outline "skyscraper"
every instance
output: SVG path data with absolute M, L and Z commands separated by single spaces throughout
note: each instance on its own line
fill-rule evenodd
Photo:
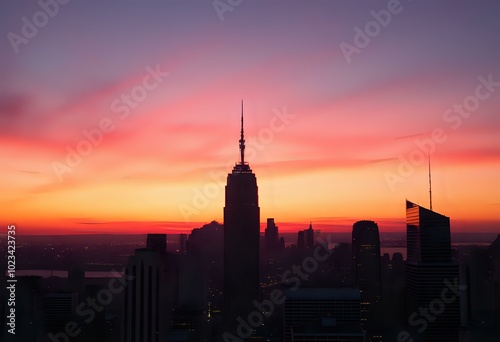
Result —
M 166 255 L 167 247 L 167 235 L 165 234 L 148 234 L 147 237 L 147 247 L 150 251 L 151 250 L 160 252 L 161 257 Z
M 310 225 L 308 229 L 299 231 L 298 233 L 297 246 L 298 250 L 301 250 L 310 249 L 314 248 L 315 242 L 314 235 L 315 231 L 312 227 L 312 223 L 310 223 Z
M 126 285 L 126 289 L 124 303 L 124 308 L 122 341 L 127 342 L 145 341 L 152 342 L 159 342 L 165 340 L 166 332 L 166 311 L 164 286 L 165 282 L 164 269 L 164 261 L 159 250 L 143 249 L 135 249 L 135 255 L 130 258 L 125 274 L 127 278 L 131 279 Z
M 458 341 L 459 337 L 460 313 L 460 302 L 459 271 L 458 264 L 451 259 L 450 218 L 422 207 L 406 200 L 407 242 L 406 285 L 406 299 L 408 319 L 408 328 L 414 341 Z
M 310 225 L 308 229 L 304 231 L 305 233 L 305 240 L 306 248 L 310 249 L 314 248 L 315 241 L 314 236 L 314 230 L 312 227 L 312 223 L 310 223 Z
M 370 293 L 376 296 L 380 296 L 380 280 L 381 276 L 380 269 L 380 242 L 378 226 L 374 221 L 357 221 L 353 226 L 352 237 L 352 252 L 353 266 L 354 284 L 361 289 L 362 293 Z
M 298 232 L 297 237 L 297 249 L 301 251 L 305 250 L 305 243 L 304 230 L 302 230 Z
M 361 319 L 365 329 L 367 330 L 369 339 L 373 341 L 373 336 L 379 335 L 374 329 L 379 325 L 376 321 L 376 310 L 380 301 L 381 271 L 380 245 L 379 230 L 376 222 L 364 220 L 356 222 L 353 226 L 352 237 L 352 267 L 354 279 L 354 285 L 361 290 Z
M 267 226 L 265 230 L 265 233 L 266 251 L 270 251 L 275 250 L 277 249 L 279 245 L 278 226 L 277 227 L 274 221 L 274 218 L 268 218 L 267 221 Z
M 360 326 L 360 293 L 358 289 L 350 288 L 300 288 L 298 289 L 286 289 L 284 294 L 285 302 L 284 301 L 283 337 L 284 341 L 302 341 L 306 342 L 325 341 L 348 342 L 364 342 L 364 335 Z
M 186 254 L 186 250 L 187 235 L 183 233 L 179 234 L 179 254 L 183 255 Z
M 78 302 L 78 294 L 73 292 L 66 293 L 62 292 L 57 293 L 49 293 L 45 295 L 43 306 L 43 315 L 45 324 L 48 330 L 56 332 L 59 330 L 64 329 L 65 324 L 70 320 L 76 318 L 76 309 Z
M 240 155 L 240 162 L 234 166 L 232 173 L 228 174 L 225 192 L 224 223 L 224 313 L 227 329 L 232 330 L 237 324 L 236 317 L 246 317 L 253 307 L 252 302 L 259 299 L 259 265 L 260 209 L 258 203 L 258 189 L 255 175 L 244 159 L 245 144 L 243 122 L 243 104 L 242 102 L 241 123 L 241 136 L 239 141 Z

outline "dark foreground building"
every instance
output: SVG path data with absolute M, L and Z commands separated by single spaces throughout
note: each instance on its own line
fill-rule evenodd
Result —
M 379 328 L 380 324 L 378 320 L 379 316 L 377 313 L 379 309 L 381 290 L 381 269 L 380 242 L 378 225 L 372 221 L 363 220 L 357 222 L 353 225 L 352 238 L 352 267 L 355 287 L 359 288 L 361 292 L 361 319 L 363 326 L 367 331 L 369 341 L 377 341 L 381 338 Z
M 408 329 L 415 342 L 446 341 L 455 342 L 459 341 L 460 316 L 460 300 L 459 271 L 458 264 L 451 259 L 450 218 L 408 201 L 406 201 L 407 241 L 406 288 L 406 298 L 408 321 Z
M 145 341 L 152 342 L 160 342 L 165 340 L 168 328 L 166 273 L 165 274 L 166 266 L 165 260 L 166 248 L 166 234 L 148 234 L 147 239 L 147 248 L 136 249 L 134 255 L 130 257 L 124 276 L 126 282 L 125 289 L 124 307 L 122 325 L 122 341 L 127 342 Z
M 241 160 L 234 166 L 232 173 L 228 174 L 225 192 L 224 223 L 224 307 L 225 327 L 227 331 L 234 332 L 237 325 L 238 315 L 245 319 L 253 307 L 252 301 L 259 300 L 259 250 L 260 228 L 260 211 L 258 203 L 258 189 L 255 175 L 244 159 L 245 144 L 243 126 L 243 106 L 242 104 L 241 129 L 241 137 L 239 143 Z
M 364 335 L 361 329 L 360 323 L 360 293 L 358 289 L 348 288 L 301 288 L 297 289 L 286 289 L 284 295 L 285 299 L 284 306 L 284 341 L 307 342 L 329 341 L 336 342 L 364 342 Z

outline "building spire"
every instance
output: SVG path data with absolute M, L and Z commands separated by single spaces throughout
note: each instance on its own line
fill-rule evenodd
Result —
M 241 106 L 241 134 L 239 142 L 240 154 L 240 161 L 241 165 L 245 165 L 244 158 L 245 143 L 244 136 L 244 127 L 243 108 L 243 101 L 242 99 Z
M 432 191 L 431 174 L 431 165 L 430 152 L 429 150 L 428 159 L 429 177 L 429 189 L 430 207 L 431 212 L 432 210 Z

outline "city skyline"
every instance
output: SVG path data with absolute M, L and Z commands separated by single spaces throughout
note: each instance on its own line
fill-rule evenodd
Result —
M 2 3 L 0 22 L 7 39 L 1 40 L 0 157 L 4 165 L 0 173 L 0 204 L 8 209 L 1 224 L 16 224 L 19 234 L 187 232 L 213 220 L 223 221 L 224 183 L 229 169 L 237 162 L 238 101 L 245 100 L 247 149 L 252 149 L 252 168 L 259 177 L 262 234 L 266 218 L 275 218 L 282 233 L 306 229 L 311 220 L 316 230 L 347 232 L 358 219 L 376 220 L 381 232 L 405 232 L 405 211 L 401 203 L 406 197 L 427 208 L 427 146 L 432 139 L 433 209 L 453 218 L 450 232 L 497 232 L 500 225 L 497 172 L 500 164 L 498 93 L 500 51 L 494 33 L 500 30 L 496 17 L 500 4 L 401 2 L 387 25 L 358 52 L 347 57 L 343 43 L 355 45 L 357 32 L 388 7 L 388 1 L 352 5 L 346 2 L 329 3 L 318 1 L 313 6 L 297 2 L 284 4 L 243 3 L 220 16 L 211 3 L 126 4 L 118 6 L 111 2 L 98 8 L 91 2 L 60 5 L 56 14 L 25 44 L 15 45 L 7 34 L 23 34 L 24 20 L 43 10 L 38 4 Z M 68 170 L 67 159 L 79 145 L 91 146 L 88 155 L 78 157 Z M 456 105 L 469 108 L 472 95 L 479 105 L 463 114 Z M 409 162 L 413 155 L 419 163 Z
M 102 1 L 40 0 L 0 2 L 0 159 L 1 253 L 3 257 L 0 328 L 1 341 L 80 342 L 225 342 L 229 341 L 318 342 L 500 342 L 500 81 L 500 2 L 464 0 L 362 0 L 236 0 Z

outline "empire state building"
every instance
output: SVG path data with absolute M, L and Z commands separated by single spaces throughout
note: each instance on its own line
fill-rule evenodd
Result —
M 259 250 L 260 228 L 260 209 L 258 203 L 258 189 L 255 175 L 244 158 L 245 146 L 243 122 L 243 103 L 242 101 L 241 124 L 241 136 L 239 141 L 240 155 L 240 161 L 234 166 L 232 173 L 228 174 L 225 190 L 224 225 L 224 314 L 227 328 L 233 330 L 237 324 L 236 317 L 241 316 L 244 320 L 253 307 L 252 301 L 259 300 Z

